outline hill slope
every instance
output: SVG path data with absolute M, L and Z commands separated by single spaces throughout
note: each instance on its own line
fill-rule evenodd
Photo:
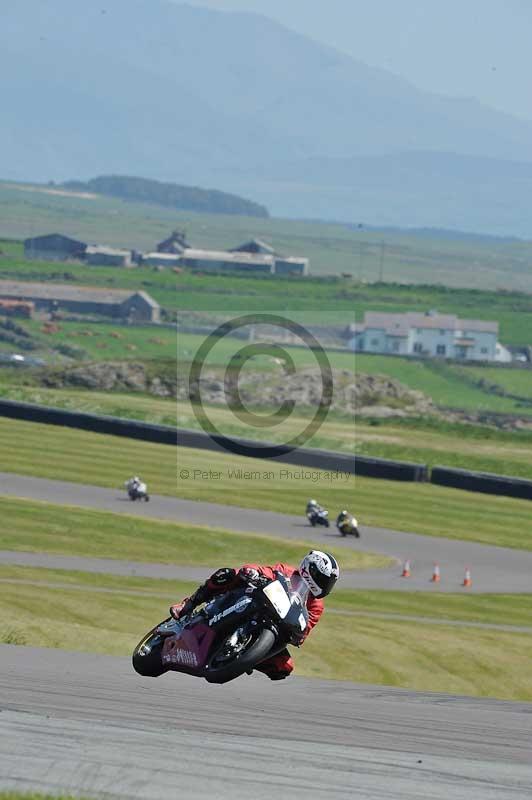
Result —
M 356 211 L 357 183 L 342 188 L 333 174 L 313 183 L 305 177 L 292 186 L 289 202 L 284 203 L 278 178 L 261 178 L 261 173 L 277 163 L 396 155 L 402 152 L 447 152 L 493 159 L 532 161 L 532 124 L 486 108 L 471 100 L 447 98 L 422 92 L 392 74 L 368 66 L 254 14 L 219 12 L 156 0 L 107 0 L 103 7 L 76 0 L 20 0 L 3 10 L 0 31 L 0 89 L 3 99 L 3 125 L 0 130 L 0 174 L 8 179 L 37 180 L 80 178 L 102 173 L 135 174 L 187 183 L 213 185 L 227 191 L 242 191 L 260 201 L 273 196 L 277 201 L 272 210 L 309 216 L 324 205 L 329 216 L 347 220 Z M 440 224 L 432 209 L 428 220 L 422 213 L 426 205 L 416 196 L 408 199 L 389 221 L 393 224 Z M 396 201 L 385 186 L 377 186 L 369 222 L 377 222 L 373 215 Z M 461 200 L 459 181 L 450 187 L 457 205 L 467 213 L 471 197 Z M 437 185 L 429 168 L 423 194 L 429 197 Z M 467 216 L 460 227 L 472 228 Z
M 268 217 L 268 212 L 266 208 L 243 198 L 215 190 L 208 190 L 131 176 L 106 175 L 91 179 L 85 182 L 73 180 L 65 182 L 63 186 L 69 190 L 100 194 L 119 198 L 127 201 L 153 203 L 162 206 L 180 210 L 259 217 Z

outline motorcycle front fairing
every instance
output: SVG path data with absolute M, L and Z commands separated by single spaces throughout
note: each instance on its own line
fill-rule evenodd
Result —
M 172 619 L 167 621 L 158 627 L 157 632 L 164 637 L 164 641 L 161 653 L 161 659 L 163 666 L 170 670 L 201 676 L 213 642 L 215 638 L 215 633 L 198 614 L 188 624 Z
M 278 617 L 277 626 L 289 643 L 294 637 L 299 638 L 306 630 L 308 623 L 308 614 L 306 605 L 309 589 L 299 574 L 294 574 L 289 580 L 282 572 L 276 572 L 276 580 L 264 587 L 263 593 L 275 611 Z
M 198 613 L 189 618 L 181 620 L 169 620 L 158 627 L 157 631 L 165 637 L 161 657 L 162 662 L 166 669 L 202 676 L 212 650 L 216 648 L 217 640 L 223 640 L 227 633 L 233 631 L 248 615 L 252 601 L 251 597 L 239 590 L 220 595 L 212 600 Z

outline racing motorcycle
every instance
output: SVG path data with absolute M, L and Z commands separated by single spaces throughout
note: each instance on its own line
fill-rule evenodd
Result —
M 179 619 L 166 619 L 144 636 L 133 652 L 132 661 L 135 671 L 144 676 L 157 677 L 168 671 L 181 672 L 206 679 L 210 683 L 223 684 L 253 670 L 259 663 L 281 651 L 289 644 L 299 645 L 308 623 L 307 605 L 308 587 L 298 574 L 288 579 L 278 571 L 275 581 L 262 577 L 244 582 L 239 588 L 215 597 L 201 609 Z
M 349 535 L 353 535 L 357 538 L 360 538 L 360 533 L 357 520 L 353 517 L 351 517 L 341 521 L 339 524 L 337 522 L 337 527 L 342 537 Z
M 313 528 L 317 525 L 321 525 L 326 527 L 330 526 L 328 515 L 328 510 L 321 508 L 307 512 L 307 517 Z
M 132 484 L 126 483 L 129 499 L 132 501 L 143 500 L 147 503 L 150 499 L 149 495 L 147 492 L 147 487 L 145 483 L 141 482 L 136 484 Z

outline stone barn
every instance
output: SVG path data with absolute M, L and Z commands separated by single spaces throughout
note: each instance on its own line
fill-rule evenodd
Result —
M 129 267 L 132 265 L 132 254 L 131 250 L 113 248 L 96 245 L 86 247 L 85 256 L 85 260 L 87 264 L 97 266 L 106 266 Z
M 209 272 L 247 272 L 272 274 L 274 270 L 274 257 L 270 255 L 241 252 L 212 251 L 208 250 L 188 249 L 181 255 L 180 265 L 196 271 Z
M 112 290 L 108 289 L 57 284 L 9 281 L 0 280 L 0 300 L 15 300 L 33 303 L 36 310 L 50 313 L 64 310 L 81 315 L 99 315 L 107 317 L 124 319 L 134 322 L 160 322 L 160 305 L 144 291 Z
M 82 258 L 87 248 L 87 244 L 78 240 L 56 233 L 29 238 L 24 241 L 24 253 L 26 258 L 31 259 L 59 261 Z

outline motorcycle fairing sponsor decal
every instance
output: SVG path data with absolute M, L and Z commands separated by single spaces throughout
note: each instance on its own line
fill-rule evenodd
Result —
M 190 667 L 198 667 L 198 660 L 196 654 L 185 648 L 179 646 L 181 640 L 177 639 L 172 639 L 167 641 L 167 646 L 165 646 L 162 656 L 162 662 L 168 664 L 178 664 Z
M 162 655 L 162 659 L 163 663 L 168 664 L 184 666 L 191 668 L 201 668 L 205 662 L 215 634 L 211 629 L 204 624 L 198 624 L 190 629 L 184 629 L 179 636 L 171 637 L 166 640 L 163 646 Z
M 277 580 L 267 585 L 263 590 L 264 593 L 275 609 L 281 619 L 285 618 L 289 612 L 291 607 L 290 599 L 279 581 Z
M 222 619 L 234 612 L 238 613 L 242 613 L 248 605 L 252 601 L 250 597 L 246 596 L 246 597 L 241 598 L 238 602 L 219 613 L 211 617 L 208 622 L 209 626 L 211 626 L 217 623 Z

